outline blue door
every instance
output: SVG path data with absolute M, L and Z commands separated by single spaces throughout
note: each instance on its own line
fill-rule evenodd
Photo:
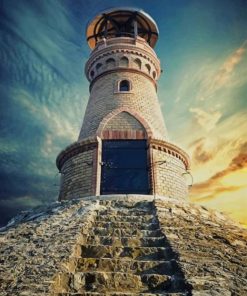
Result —
M 147 145 L 146 140 L 104 140 L 102 146 L 102 164 L 101 187 L 101 194 L 131 194 L 129 193 L 138 194 L 149 194 L 149 180 L 148 175 L 147 152 Z

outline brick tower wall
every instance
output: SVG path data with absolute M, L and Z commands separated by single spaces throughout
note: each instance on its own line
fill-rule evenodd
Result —
M 154 194 L 183 199 L 188 196 L 188 188 L 185 178 L 186 171 L 189 167 L 188 157 L 184 151 L 169 142 L 166 128 L 157 97 L 157 89 L 156 82 L 160 74 L 160 65 L 154 50 L 141 38 L 124 38 L 120 37 L 98 42 L 85 67 L 85 72 L 90 83 L 90 95 L 78 141 L 61 152 L 57 159 L 57 165 L 62 175 L 60 193 L 60 200 L 83 197 L 100 194 L 102 145 L 102 140 L 107 139 L 147 139 L 147 145 L 150 194 Z M 119 85 L 121 80 L 128 80 L 130 85 L 129 91 L 119 91 Z
M 104 127 L 104 130 L 127 130 L 131 129 L 136 130 L 145 131 L 145 129 L 141 123 L 134 117 L 127 112 L 121 112 L 108 121 Z
M 93 136 L 96 134 L 102 120 L 111 112 L 120 108 L 128 110 L 129 109 L 138 113 L 150 127 L 154 138 L 163 139 L 166 137 L 166 131 L 164 126 L 163 119 L 160 109 L 155 88 L 152 82 L 147 78 L 136 73 L 118 72 L 120 73 L 111 73 L 99 78 L 92 88 L 88 105 L 86 111 L 83 124 L 79 138 L 79 140 Z M 128 93 L 120 93 L 116 92 L 116 84 L 121 78 L 130 80 L 132 84 L 132 90 Z
M 62 169 L 61 192 L 60 196 L 60 200 L 64 200 L 74 198 L 79 198 L 92 195 L 93 193 L 92 183 L 93 169 L 92 165 L 94 150 L 89 150 L 76 155 L 67 160 L 64 164 Z
M 157 194 L 160 195 L 174 198 L 179 199 L 186 199 L 188 192 L 188 186 L 186 183 L 185 175 L 186 171 L 186 165 L 178 158 L 164 151 L 157 149 L 152 149 L 151 153 L 153 157 L 152 161 L 153 171 L 153 194 Z
M 167 140 L 168 136 L 163 117 L 159 104 L 157 96 L 156 80 L 158 79 L 160 72 L 159 62 L 153 50 L 139 39 L 133 44 L 133 38 L 116 38 L 115 42 L 111 41 L 106 47 L 101 42 L 93 52 L 86 66 L 85 71 L 90 82 L 90 96 L 85 115 L 81 131 L 79 137 L 79 141 L 97 134 L 98 129 L 101 123 L 108 114 L 119 109 L 126 110 L 130 110 L 138 115 L 149 127 L 153 138 Z M 119 82 L 127 79 L 130 83 L 130 92 L 119 92 Z

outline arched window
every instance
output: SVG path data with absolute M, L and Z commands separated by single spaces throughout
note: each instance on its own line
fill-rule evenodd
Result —
M 95 74 L 93 70 L 90 72 L 90 76 L 92 80 L 93 79 Z
M 115 67 L 116 65 L 116 63 L 114 59 L 112 58 L 110 58 L 106 60 L 106 65 L 107 69 L 110 69 Z
M 121 82 L 120 80 L 119 87 L 119 91 L 122 92 L 126 92 L 130 90 L 130 82 L 127 80 L 122 80 Z
M 149 73 L 150 73 L 151 67 L 149 64 L 146 64 L 145 66 L 148 72 Z
M 127 57 L 123 57 L 120 59 L 119 66 L 122 67 L 128 67 L 129 65 L 129 61 Z
M 102 63 L 98 63 L 96 66 L 96 70 L 99 71 L 102 66 Z
M 134 60 L 134 67 L 140 70 L 141 68 L 141 63 L 142 65 L 140 58 L 139 60 L 138 58 Z

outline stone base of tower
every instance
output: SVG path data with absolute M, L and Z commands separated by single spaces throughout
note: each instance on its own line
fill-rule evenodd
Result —
M 87 196 L 95 195 L 96 196 L 102 194 L 102 165 L 104 165 L 102 161 L 102 141 L 107 140 L 115 140 L 114 133 L 111 133 L 113 136 L 106 139 L 96 138 L 89 138 L 83 141 L 77 142 L 68 147 L 57 156 L 57 166 L 61 174 L 61 182 L 59 200 L 67 200 L 77 198 L 84 198 Z M 188 184 L 186 184 L 186 176 L 189 165 L 189 158 L 185 152 L 177 146 L 166 141 L 143 138 L 146 143 L 146 148 L 147 159 L 146 168 L 148 175 L 148 194 L 152 195 L 154 194 L 167 196 L 178 199 L 186 199 L 188 195 Z M 138 141 L 136 135 L 133 131 L 129 132 L 117 133 L 124 136 L 116 140 L 133 141 Z M 114 191 L 109 194 L 117 194 Z M 126 192 L 116 192 L 121 194 Z
M 59 155 L 57 158 L 57 166 L 61 175 L 61 183 L 60 187 L 59 200 L 64 200 L 87 197 L 85 196 L 97 195 L 96 189 L 97 185 L 97 174 L 99 174 L 98 156 L 99 152 L 98 142 L 96 138 L 91 138 L 80 142 L 77 142 L 69 146 L 63 151 Z
M 102 295 L 146 296 L 157 295 L 184 295 L 213 296 L 247 295 L 246 279 L 247 275 L 246 267 L 247 249 L 246 245 L 247 231 L 221 214 L 184 201 L 160 196 L 138 195 L 119 195 L 117 196 L 108 196 L 88 197 L 84 200 L 72 200 L 60 203 L 19 215 L 6 227 L 1 229 L 0 238 L 1 266 L 0 270 L 1 288 L 1 295 L 36 295 L 43 296 Z

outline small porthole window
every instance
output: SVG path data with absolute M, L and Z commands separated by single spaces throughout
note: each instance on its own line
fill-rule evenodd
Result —
M 127 80 L 122 80 L 121 82 L 120 80 L 119 87 L 119 91 L 121 92 L 125 92 L 130 91 L 130 82 Z

